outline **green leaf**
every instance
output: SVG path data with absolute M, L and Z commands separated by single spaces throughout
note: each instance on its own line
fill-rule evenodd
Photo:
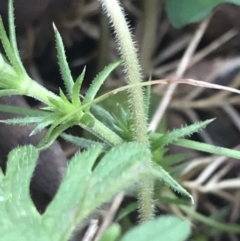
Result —
M 38 123 L 42 121 L 44 117 L 22 117 L 24 118 L 18 117 L 20 118 L 14 118 L 5 120 L 1 120 L 0 123 L 4 123 L 14 125 L 20 125 L 24 126 L 26 125 Z
M 86 68 L 85 66 L 82 72 L 79 76 L 75 82 L 73 86 L 72 95 L 72 103 L 77 107 L 79 107 L 81 103 L 80 100 L 80 91 L 82 83 L 83 82 L 86 70 Z
M 0 38 L 3 45 L 3 47 L 8 59 L 17 73 L 21 73 L 22 71 L 21 66 L 20 68 L 18 60 L 10 43 L 4 27 L 2 18 L 0 15 Z
M 87 187 L 91 188 L 91 184 L 89 184 L 89 180 L 91 176 L 92 172 L 92 168 L 95 162 L 101 151 L 101 148 L 98 146 L 86 151 L 81 153 L 77 153 L 70 161 L 68 167 L 67 172 L 59 189 L 54 199 L 47 208 L 43 216 L 43 223 L 51 234 L 52 240 L 68 240 L 65 238 L 70 235 L 80 220 L 76 220 L 79 211 L 83 208 L 83 203 L 86 195 L 88 194 Z M 66 192 L 67 194 L 67 198 L 65 198 Z
M 45 128 L 51 125 L 52 125 L 61 118 L 61 114 L 50 114 L 50 115 L 43 118 L 42 119 L 41 121 L 35 123 L 38 125 L 33 129 L 30 135 L 30 136 L 33 135 L 37 134 L 39 132 Z
M 48 99 L 50 103 L 52 106 L 42 107 L 45 109 L 43 110 L 47 110 L 54 111 L 61 110 L 62 106 L 63 103 L 56 99 L 51 97 L 48 98 Z
M 175 27 L 179 28 L 190 23 L 197 22 L 201 20 L 212 12 L 214 8 L 223 3 L 231 3 L 235 4 L 240 5 L 240 0 L 186 0 L 167 0 L 167 2 L 166 6 L 168 15 L 171 22 Z
M 71 135 L 63 133 L 62 135 L 61 133 L 61 137 L 65 140 L 73 144 L 82 148 L 89 149 L 95 146 L 100 146 L 104 149 L 102 150 L 108 150 L 109 148 L 109 146 L 104 143 L 91 140 L 80 137 L 78 137 Z
M 42 150 L 46 149 L 53 144 L 53 143 L 58 137 L 59 136 L 67 129 L 77 124 L 77 123 L 73 121 L 68 121 L 70 122 L 61 123 L 60 125 L 53 128 L 52 127 L 54 126 L 54 122 L 53 124 L 46 133 L 37 146 L 38 150 Z
M 173 155 L 168 155 L 157 161 L 158 164 L 163 167 L 168 167 L 172 165 L 177 164 L 189 158 L 191 156 L 187 154 L 175 154 Z
M 119 224 L 112 224 L 105 232 L 101 238 L 100 241 L 113 241 L 118 240 L 116 239 L 120 236 L 121 230 L 121 226 L 120 228 Z
M 43 224 L 51 233 L 52 240 L 67 240 L 72 232 L 82 220 L 94 210 L 102 204 L 106 202 L 115 195 L 128 187 L 141 178 L 146 176 L 151 178 L 151 171 L 148 167 L 147 163 L 151 155 L 150 151 L 137 143 L 127 143 L 113 148 L 99 161 L 99 163 L 93 171 L 93 166 L 97 158 L 100 154 L 101 148 L 97 146 L 87 151 L 77 154 L 69 163 L 67 172 L 55 197 L 43 215 Z M 68 198 L 65 198 L 67 192 Z
M 115 114 L 113 114 L 114 117 L 118 127 L 116 130 L 123 139 L 127 141 L 131 141 L 135 138 L 132 137 L 134 136 L 132 127 L 133 125 L 132 115 L 127 111 L 129 110 L 125 110 L 122 105 L 118 104 L 117 103 L 116 108 L 117 110 Z
M 153 169 L 154 167 L 156 177 L 163 181 L 167 185 L 175 191 L 181 194 L 190 198 L 192 203 L 194 203 L 193 198 L 190 193 L 189 193 L 176 181 L 161 167 L 156 165 L 153 165 Z
M 106 79 L 114 69 L 118 67 L 122 62 L 122 60 L 121 59 L 112 63 L 107 66 L 96 76 L 94 80 L 93 80 L 91 85 L 87 91 L 83 101 L 83 104 L 86 104 L 92 101 L 95 97 L 100 88 Z
M 105 108 L 100 105 L 92 105 L 91 108 L 91 112 L 96 119 L 101 120 L 102 123 L 106 126 L 113 131 L 119 132 L 118 131 L 120 130 L 116 124 L 116 122 L 114 118 L 108 110 L 107 112 L 107 108 Z
M 185 200 L 184 200 L 177 198 L 173 198 L 160 195 L 153 198 L 156 199 L 162 204 L 170 205 L 168 204 L 182 205 L 189 206 L 189 202 L 188 202 Z
M 222 156 L 226 156 L 232 158 L 240 159 L 240 151 L 230 149 L 216 146 L 208 144 L 190 140 L 183 139 L 180 139 L 172 144 L 176 145 L 192 149 L 205 152 Z
M 0 111 L 8 113 L 18 114 L 32 116 L 38 116 L 49 115 L 49 112 L 40 110 L 27 108 L 21 107 L 12 106 L 0 104 Z
M 14 13 L 13 4 L 13 0 L 9 0 L 8 9 L 8 14 L 9 32 L 10 44 L 11 44 L 13 51 L 15 55 L 15 57 L 18 63 L 18 66 L 16 70 L 18 69 L 22 71 L 20 72 L 17 73 L 19 74 L 23 73 L 26 74 L 25 68 L 24 68 L 20 58 L 19 52 L 17 46 L 17 42 L 15 30 L 14 19 Z
M 181 208 L 188 216 L 193 218 L 193 219 L 202 223 L 221 232 L 225 232 L 229 234 L 232 233 L 240 233 L 240 225 L 236 224 L 232 224 L 218 222 L 211 218 L 199 213 L 194 210 L 194 208 L 190 208 L 185 206 L 180 206 L 180 210 Z
M 118 222 L 128 215 L 134 211 L 136 211 L 138 207 L 137 202 L 133 203 L 131 203 L 124 208 L 120 210 L 116 219 L 116 222 Z
M 30 196 L 29 187 L 33 172 L 37 163 L 38 151 L 32 146 L 25 146 L 17 148 L 10 152 L 7 163 L 7 169 L 5 177 L 1 172 L 0 194 L 1 198 L 0 207 L 0 211 L 1 241 L 12 241 L 16 240 L 23 241 L 33 240 L 40 241 L 44 240 L 49 241 L 51 240 L 42 225 L 41 221 L 41 217 L 34 205 Z
M 215 119 L 211 119 L 202 122 L 198 122 L 184 127 L 173 130 L 167 133 L 162 135 L 151 142 L 151 147 L 153 151 L 157 149 L 158 148 L 165 146 L 173 142 L 179 140 L 177 139 L 181 138 L 185 136 L 188 136 L 204 128 Z M 154 132 L 152 136 L 157 136 Z M 150 133 L 150 137 L 151 139 L 151 135 Z
M 162 217 L 152 220 L 141 225 L 133 229 L 124 235 L 122 239 L 119 240 L 122 241 L 144 241 L 148 240 L 153 241 L 157 241 L 161 240 L 165 241 L 169 240 L 170 241 L 185 241 L 190 234 L 190 225 L 185 221 L 177 217 L 173 216 L 162 216 Z
M 11 69 L 8 64 L 2 64 L 0 71 L 1 78 L 0 83 L 0 88 L 3 89 L 17 89 L 20 96 L 22 94 L 21 85 L 21 77 L 18 72 L 17 74 L 15 71 L 16 70 Z
M 110 199 L 114 195 L 124 190 L 135 183 L 136 180 L 140 180 L 142 178 L 146 178 L 153 179 L 154 177 L 152 174 L 154 171 L 148 164 L 149 159 L 151 158 L 151 154 L 149 150 L 138 143 L 133 142 L 131 143 L 125 143 L 119 146 L 113 148 L 102 158 L 100 162 L 94 170 L 93 176 L 94 180 L 96 180 L 89 194 L 88 201 L 86 198 L 85 209 L 88 210 L 93 210 L 99 206 L 99 204 L 103 203 Z
M 71 97 L 74 84 L 70 70 L 65 53 L 65 51 L 63 43 L 61 36 L 58 31 L 54 23 L 53 24 L 53 28 L 55 33 L 57 52 L 58 60 L 61 73 L 66 89 L 67 92 L 69 97 Z

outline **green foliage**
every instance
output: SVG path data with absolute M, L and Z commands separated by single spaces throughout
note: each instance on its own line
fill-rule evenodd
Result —
M 73 86 L 72 95 L 72 102 L 76 107 L 80 106 L 81 102 L 80 101 L 80 96 L 79 98 L 82 82 L 83 82 L 86 70 L 86 68 L 84 68 L 82 72 L 79 76 L 75 82 Z
M 38 152 L 33 146 L 18 147 L 9 154 L 6 176 L 0 171 L 0 207 L 1 240 L 5 241 L 18 240 L 22 241 L 27 240 L 47 240 L 62 241 L 67 240 L 80 222 L 95 209 L 115 195 L 125 189 L 133 183 L 144 177 L 153 178 L 154 176 L 153 170 L 147 165 L 147 161 L 151 154 L 148 149 L 136 143 L 128 143 L 111 149 L 108 153 L 104 155 L 98 165 L 94 169 L 93 166 L 101 152 L 101 147 L 96 146 L 84 152 L 76 154 L 71 160 L 66 174 L 57 194 L 43 215 L 39 215 L 30 197 L 29 188 L 31 177 L 37 161 Z M 66 199 L 66 192 L 68 196 Z
M 181 194 L 190 198 L 192 203 L 194 203 L 194 201 L 191 195 L 176 181 L 170 176 L 168 172 L 167 172 L 160 166 L 154 165 L 154 167 L 156 171 L 156 177 L 157 175 L 159 179 L 165 182 L 166 186 L 167 185 L 175 191 Z
M 204 128 L 213 121 L 212 118 L 211 120 L 207 120 L 202 122 L 197 122 L 191 125 L 187 126 L 177 129 L 174 130 L 162 135 L 161 134 L 151 133 L 150 132 L 151 145 L 152 151 L 154 151 L 158 148 L 160 148 L 172 143 L 183 137 L 192 135 L 194 133 Z
M 90 109 L 93 103 L 93 100 L 102 84 L 109 75 L 122 61 L 119 60 L 109 65 L 94 79 L 92 84 L 85 96 L 82 104 L 80 100 L 80 93 L 81 85 L 83 81 L 85 73 L 85 69 L 74 83 L 68 64 L 62 39 L 55 25 L 53 25 L 55 33 L 58 58 L 60 69 L 67 93 L 67 97 L 60 88 L 59 96 L 57 96 L 40 85 L 28 76 L 21 62 L 17 46 L 14 23 L 13 10 L 13 1 L 9 1 L 9 39 L 0 18 L 0 38 L 4 48 L 8 61 L 0 55 L 0 71 L 1 75 L 0 84 L 0 96 L 13 95 L 26 95 L 41 101 L 47 105 L 43 109 L 47 111 L 30 117 L 18 118 L 11 120 L 6 120 L 3 122 L 10 124 L 18 124 L 22 125 L 27 124 L 33 124 L 37 126 L 31 134 L 35 134 L 44 128 L 50 126 L 49 130 L 45 135 L 43 139 L 39 144 L 39 148 L 42 149 L 46 148 L 66 129 L 74 125 L 79 125 L 85 128 L 92 133 L 100 133 L 103 127 L 96 121 L 94 116 L 90 113 Z M 105 128 L 105 134 L 113 137 L 116 143 L 120 143 L 122 139 L 109 129 Z M 100 134 L 100 138 L 105 139 Z
M 202 143 L 195 141 L 183 139 L 180 139 L 172 144 L 180 146 L 187 148 L 191 148 L 191 149 L 200 151 L 212 154 L 220 155 L 233 158 L 240 159 L 240 153 L 239 151 L 221 147 L 212 145 L 206 143 Z
M 10 153 L 8 158 L 6 176 L 1 173 L 0 194 L 1 199 L 0 204 L 0 225 L 1 227 L 0 232 L 2 241 L 12 241 L 17 240 L 21 241 L 28 240 L 44 240 L 49 241 L 51 240 L 41 222 L 41 217 L 31 200 L 29 190 L 29 186 L 33 171 L 36 165 L 38 155 L 38 151 L 31 146 L 24 146 L 26 147 L 21 147 L 14 150 Z
M 144 241 L 148 240 L 155 241 L 163 240 L 176 241 L 184 241 L 189 236 L 190 232 L 189 224 L 185 221 L 184 221 L 179 218 L 171 216 L 163 216 L 154 220 L 150 221 L 144 224 L 133 229 L 125 235 L 124 236 L 120 241 L 134 241 L 132 240 Z
M 0 169 L 0 236 L 3 241 L 47 240 L 62 241 L 68 240 L 75 228 L 92 212 L 120 192 L 125 191 L 141 192 L 150 199 L 148 203 L 152 206 L 151 194 L 151 185 L 146 185 L 147 189 L 141 191 L 136 184 L 156 182 L 162 189 L 165 184 L 172 189 L 164 188 L 169 192 L 157 198 L 163 203 L 186 204 L 186 202 L 174 196 L 168 195 L 177 192 L 193 200 L 191 195 L 173 178 L 177 176 L 183 166 L 173 167 L 187 157 L 183 155 L 168 156 L 166 146 L 172 144 L 217 154 L 222 154 L 240 159 L 240 152 L 183 139 L 207 126 L 212 120 L 196 123 L 165 133 L 145 133 L 147 126 L 136 126 L 137 117 L 140 111 L 143 121 L 144 109 L 147 117 L 149 111 L 151 91 L 149 86 L 146 90 L 143 103 L 140 91 L 140 85 L 134 76 L 138 77 L 138 68 L 137 61 L 130 61 L 125 58 L 125 64 L 129 74 L 133 68 L 136 73 L 131 76 L 132 86 L 116 90 L 98 97 L 96 95 L 109 74 L 122 63 L 122 59 L 110 64 L 96 76 L 86 94 L 80 98 L 80 93 L 85 74 L 85 68 L 76 80 L 72 78 L 65 53 L 62 39 L 54 24 L 59 66 L 66 89 L 66 93 L 60 89 L 58 96 L 49 91 L 28 76 L 21 62 L 16 41 L 13 13 L 13 1 L 9 0 L 9 39 L 0 18 L 0 39 L 6 54 L 6 58 L 0 55 L 0 96 L 11 95 L 24 95 L 33 97 L 45 103 L 44 111 L 0 106 L 0 110 L 25 115 L 20 117 L 2 121 L 3 123 L 23 125 L 34 124 L 35 128 L 30 135 L 36 134 L 44 128 L 50 127 L 38 145 L 38 150 L 31 146 L 20 147 L 12 151 L 9 156 L 7 171 L 5 175 Z M 77 153 L 69 162 L 66 174 L 55 197 L 47 208 L 44 214 L 40 216 L 32 203 L 29 192 L 30 181 L 38 155 L 38 151 L 49 147 L 60 134 L 67 141 L 86 149 L 81 153 Z M 147 222 L 131 230 L 122 237 L 120 241 L 145 240 L 160 240 L 182 241 L 186 239 L 190 232 L 189 224 L 178 218 L 170 216 L 163 216 L 157 219 Z M 194 7 L 192 1 L 182 0 L 168 0 L 167 5 L 169 15 L 175 25 L 179 25 L 198 20 L 214 7 L 223 1 L 194 1 Z M 133 100 L 131 111 L 120 104 L 112 103 L 114 111 L 99 104 L 102 100 L 128 88 L 131 93 L 130 97 L 123 98 Z M 95 136 L 96 140 L 77 137 L 62 133 L 72 125 L 78 125 Z M 113 241 L 120 237 L 120 226 L 112 225 L 105 233 L 101 240 Z M 136 204 L 123 210 L 117 219 L 121 219 L 137 208 Z M 143 200 L 140 212 L 144 212 L 145 204 Z M 136 140 L 145 145 L 139 144 L 131 141 Z M 181 15 L 183 9 L 188 15 Z M 196 16 L 197 5 L 200 11 Z M 110 0 L 112 5 L 118 1 Z M 121 47 L 126 49 L 127 44 Z M 150 142 L 150 148 L 146 143 Z M 200 221 L 202 217 L 197 216 Z M 230 1 L 236 3 L 239 1 Z
M 89 149 L 95 146 L 101 146 L 103 150 L 107 150 L 111 147 L 110 146 L 102 142 L 100 142 L 84 138 L 80 137 L 78 137 L 63 133 L 62 135 L 61 133 L 61 137 L 65 140 L 75 145 L 85 149 Z
M 179 28 L 190 23 L 197 22 L 201 20 L 208 15 L 214 10 L 214 8 L 221 4 L 226 3 L 231 3 L 235 4 L 240 5 L 240 0 L 186 0 L 167 0 L 167 1 L 166 5 L 169 18 L 171 22 L 175 27 Z
M 74 84 L 68 64 L 62 39 L 54 23 L 53 22 L 53 27 L 55 34 L 57 50 L 58 57 L 61 74 L 69 97 L 72 96 L 72 92 Z
M 118 224 L 115 224 L 111 225 L 103 235 L 100 240 L 101 241 L 113 241 L 118 240 L 116 239 L 120 236 L 121 230 L 120 226 Z

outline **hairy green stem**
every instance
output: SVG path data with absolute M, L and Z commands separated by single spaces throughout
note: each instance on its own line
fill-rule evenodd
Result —
M 136 84 L 142 81 L 141 71 L 135 47 L 134 46 L 131 34 L 128 28 L 126 20 L 119 4 L 117 0 L 99 0 L 102 4 L 108 15 L 116 33 L 116 37 L 120 48 L 122 57 L 124 61 L 124 65 L 127 79 L 129 84 Z M 147 135 L 147 124 L 144 103 L 143 91 L 141 87 L 137 87 L 129 90 L 130 96 L 129 100 L 134 124 L 134 132 L 135 140 L 147 147 L 149 147 L 149 141 Z M 139 197 L 139 208 L 141 221 L 144 222 L 149 220 L 153 218 L 152 205 L 152 196 L 153 182 L 143 182 L 140 184 Z M 149 165 L 151 165 L 151 161 L 149 159 Z
M 39 100 L 47 105 L 51 106 L 52 105 L 50 101 L 49 102 L 49 98 L 55 99 L 59 101 L 61 101 L 61 98 L 45 88 L 36 82 L 29 78 L 28 80 L 24 81 L 22 86 L 21 87 L 24 93 L 24 95 L 32 97 L 38 100 Z

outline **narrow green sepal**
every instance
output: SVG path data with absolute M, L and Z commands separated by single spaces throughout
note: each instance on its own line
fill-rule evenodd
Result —
M 86 68 L 85 66 L 82 72 L 79 76 L 75 82 L 73 86 L 72 95 L 72 102 L 74 106 L 79 107 L 81 103 L 80 98 L 80 92 L 81 86 L 85 76 Z
M 66 102 L 70 104 L 70 103 L 67 97 L 62 90 L 63 89 L 59 89 L 59 94 L 61 98 L 64 102 Z
M 57 52 L 58 60 L 61 73 L 66 89 L 68 96 L 71 97 L 72 95 L 72 91 L 74 83 L 69 66 L 67 60 L 66 56 L 63 42 L 61 36 L 58 31 L 54 23 L 53 24 L 53 28 L 55 33 Z

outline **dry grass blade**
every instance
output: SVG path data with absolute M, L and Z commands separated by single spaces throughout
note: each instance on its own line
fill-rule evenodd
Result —
M 181 61 L 177 70 L 176 75 L 177 78 L 181 78 L 186 70 L 195 51 L 206 29 L 211 18 L 211 16 L 210 16 L 202 22 L 197 30 L 184 55 Z M 157 127 L 171 99 L 174 92 L 177 87 L 177 83 L 172 83 L 168 88 L 160 104 L 151 121 L 149 126 L 151 130 L 156 130 Z

